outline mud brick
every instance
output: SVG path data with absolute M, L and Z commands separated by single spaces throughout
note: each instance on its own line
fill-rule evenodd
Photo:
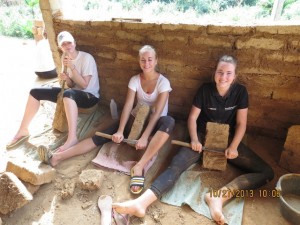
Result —
M 206 132 L 205 143 L 205 147 L 209 149 L 226 149 L 228 145 L 229 129 L 229 125 L 225 124 L 221 124 L 209 122 L 207 123 Z M 224 154 L 222 153 L 206 151 L 204 149 L 203 154 L 203 167 L 209 169 L 215 170 L 219 170 L 223 171 L 226 170 L 227 160 Z
M 140 105 L 137 110 L 136 116 L 131 129 L 130 134 L 129 133 L 128 139 L 136 140 L 137 139 L 141 136 L 144 126 L 147 120 L 150 113 L 150 107 L 146 105 Z
M 56 172 L 55 174 L 55 169 L 48 165 L 44 164 L 39 161 L 35 161 L 28 158 L 23 160 L 14 158 L 15 159 L 9 159 L 6 170 L 7 172 L 11 172 L 15 174 L 18 178 L 26 182 L 28 182 L 34 185 L 41 185 L 45 183 L 49 183 L 55 178 Z
M 279 163 L 280 166 L 286 169 L 291 172 L 298 173 L 300 173 L 300 125 L 294 125 L 296 126 L 291 126 L 288 130 L 288 132 L 283 151 L 282 151 Z
M 31 194 L 19 179 L 12 173 L 8 172 L 3 172 L 5 173 L 0 174 L 0 213 L 5 214 L 7 214 L 16 209 L 20 208 L 26 204 L 33 199 L 32 195 Z
M 23 181 L 21 181 L 30 193 L 33 195 L 39 190 L 40 186 L 41 185 L 34 185 L 30 183 Z
M 90 191 L 99 189 L 102 183 L 103 177 L 103 172 L 99 170 L 95 169 L 91 169 L 89 170 L 85 170 L 80 174 L 78 184 L 81 189 L 86 190 L 90 190 Z
M 64 184 L 63 189 L 60 194 L 60 195 L 63 200 L 71 198 L 74 194 L 75 188 L 75 182 L 71 180 L 67 180 Z

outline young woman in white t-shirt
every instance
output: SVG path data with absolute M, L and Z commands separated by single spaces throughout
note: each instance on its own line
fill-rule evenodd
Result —
M 115 126 L 113 126 L 103 132 L 110 134 L 113 134 L 112 140 L 117 143 L 120 143 L 129 132 L 131 123 L 136 111 L 134 106 L 135 98 L 137 98 L 137 104 L 145 104 L 151 106 L 151 114 L 147 125 L 141 136 L 138 140 L 135 146 L 136 150 L 142 149 L 146 149 L 144 154 L 137 164 L 132 169 L 132 178 L 130 187 L 131 193 L 138 194 L 143 190 L 144 180 L 144 167 L 153 157 L 159 150 L 167 140 L 175 125 L 175 120 L 171 117 L 167 115 L 168 111 L 168 106 L 169 92 L 172 90 L 168 79 L 158 72 L 156 70 L 158 60 L 156 52 L 152 46 L 146 45 L 139 50 L 139 62 L 142 72 L 139 74 L 132 77 L 128 85 L 128 90 L 125 104 L 120 119 L 120 123 Z M 89 152 L 97 146 L 102 145 L 110 140 L 95 135 L 91 138 L 85 139 L 77 144 L 62 152 L 54 153 L 48 157 L 47 151 L 39 157 L 52 166 L 55 166 L 62 161 L 71 157 Z M 153 135 L 153 136 L 149 142 L 149 137 Z
M 91 108 L 99 102 L 99 91 L 100 87 L 97 66 L 93 56 L 88 53 L 76 50 L 76 43 L 74 38 L 68 31 L 61 31 L 57 37 L 58 47 L 63 51 L 64 55 L 62 58 L 62 66 L 67 68 L 66 72 L 62 71 L 59 75 L 62 81 L 64 79 L 69 89 L 64 89 L 63 97 L 64 107 L 68 124 L 68 137 L 65 143 L 56 150 L 61 152 L 78 143 L 77 133 L 76 132 L 77 128 L 78 108 Z M 31 89 L 26 106 L 22 121 L 17 132 L 11 141 L 7 144 L 6 148 L 12 148 L 24 141 L 29 137 L 29 125 L 39 109 L 41 99 L 53 102 L 57 102 L 57 97 L 61 90 L 61 87 L 40 87 Z

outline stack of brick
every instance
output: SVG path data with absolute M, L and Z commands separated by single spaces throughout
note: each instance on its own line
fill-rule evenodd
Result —
M 36 192 L 40 185 L 51 182 L 55 176 L 55 169 L 38 161 L 34 161 L 30 159 L 19 159 L 15 158 L 13 159 L 9 159 L 7 163 L 6 171 L 0 175 L 0 212 L 3 214 L 7 214 L 23 206 L 32 200 L 33 198 L 32 194 Z

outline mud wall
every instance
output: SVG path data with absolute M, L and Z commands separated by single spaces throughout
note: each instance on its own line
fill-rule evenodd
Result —
M 55 37 L 60 31 L 67 30 L 71 32 L 77 41 L 78 49 L 89 52 L 94 56 L 97 63 L 100 76 L 101 91 L 102 101 L 107 104 L 113 97 L 121 108 L 125 100 L 128 82 L 131 76 L 140 72 L 137 57 L 139 48 L 146 43 L 152 45 L 157 49 L 159 60 L 159 71 L 169 78 L 173 90 L 170 95 L 170 114 L 177 119 L 186 119 L 192 102 L 192 98 L 201 84 L 211 80 L 217 58 L 223 54 L 230 54 L 236 56 L 239 62 L 238 71 L 239 80 L 247 86 L 249 92 L 250 100 L 248 123 L 248 132 L 252 132 L 273 137 L 285 138 L 288 129 L 291 125 L 300 124 L 300 26 L 250 26 L 244 27 L 230 26 L 166 24 L 108 21 L 99 22 L 85 21 L 75 21 L 65 20 L 60 17 L 55 17 L 48 1 L 41 0 L 40 3 L 46 27 L 50 34 L 49 38 L 56 64 L 59 65 L 59 53 L 56 46 Z

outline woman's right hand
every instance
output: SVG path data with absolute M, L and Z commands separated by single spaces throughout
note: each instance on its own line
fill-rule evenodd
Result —
M 202 152 L 202 144 L 198 141 L 200 140 L 194 141 L 192 140 L 190 144 L 191 144 L 192 151 L 193 150 L 199 152 L 199 153 Z
M 116 132 L 116 133 L 112 135 L 112 141 L 116 143 L 121 143 L 121 142 L 124 138 L 124 137 L 123 133 L 119 132 Z
M 63 73 L 63 72 L 59 74 L 61 80 L 67 80 L 69 78 L 67 73 Z

